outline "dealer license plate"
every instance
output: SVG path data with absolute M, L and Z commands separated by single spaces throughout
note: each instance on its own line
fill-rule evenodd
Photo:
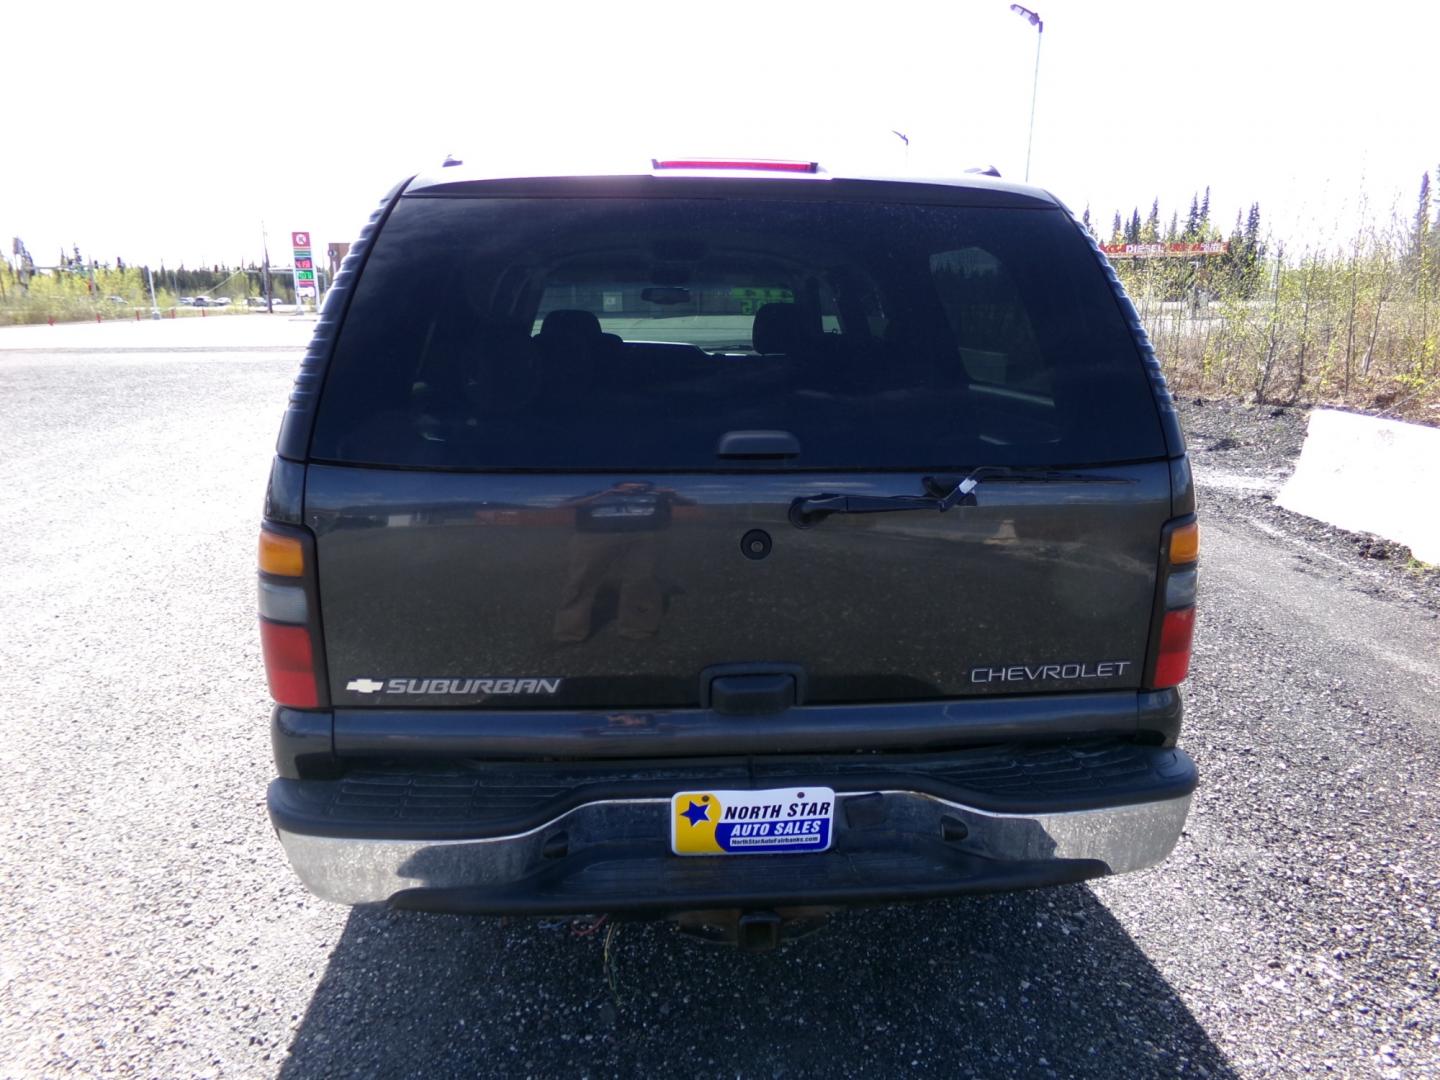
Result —
M 807 787 L 750 791 L 687 791 L 673 795 L 671 819 L 672 849 L 676 855 L 768 854 L 826 851 L 831 845 L 836 801 L 832 788 Z

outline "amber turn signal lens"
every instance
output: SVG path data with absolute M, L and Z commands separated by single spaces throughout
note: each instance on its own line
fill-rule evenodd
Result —
M 264 573 L 285 576 L 301 576 L 304 570 L 304 559 L 302 545 L 298 539 L 278 534 L 262 529 L 260 533 L 258 556 L 259 570 Z
M 1169 551 L 1169 563 L 1174 564 L 1182 564 L 1198 561 L 1199 543 L 1199 523 L 1192 522 L 1175 528 L 1170 534 Z

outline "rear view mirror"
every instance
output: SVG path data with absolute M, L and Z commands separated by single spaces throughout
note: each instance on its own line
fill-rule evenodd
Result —
M 675 305 L 689 303 L 692 295 L 688 289 L 679 287 L 647 287 L 641 291 L 641 298 L 648 302 L 663 305 Z

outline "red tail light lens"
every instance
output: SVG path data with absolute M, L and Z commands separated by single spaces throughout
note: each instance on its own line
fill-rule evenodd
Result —
M 1156 663 L 1153 687 L 1159 689 L 1177 686 L 1188 674 L 1192 646 L 1195 609 L 1191 607 L 1179 610 L 1167 611 L 1163 618 L 1158 656 Z
M 262 651 L 271 695 L 278 704 L 299 708 L 312 708 L 318 706 L 318 695 L 313 663 L 313 653 L 310 635 L 306 627 L 280 624 L 260 619 Z

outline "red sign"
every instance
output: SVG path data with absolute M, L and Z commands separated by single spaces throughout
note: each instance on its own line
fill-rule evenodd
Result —
M 1101 249 L 1107 256 L 1124 258 L 1189 257 L 1226 254 L 1229 249 L 1229 243 L 1224 241 L 1212 242 L 1186 242 L 1126 244 L 1100 244 Z
M 292 231 L 291 235 L 293 248 L 293 270 L 296 292 L 315 292 L 317 285 L 311 246 L 311 234 L 307 231 Z

